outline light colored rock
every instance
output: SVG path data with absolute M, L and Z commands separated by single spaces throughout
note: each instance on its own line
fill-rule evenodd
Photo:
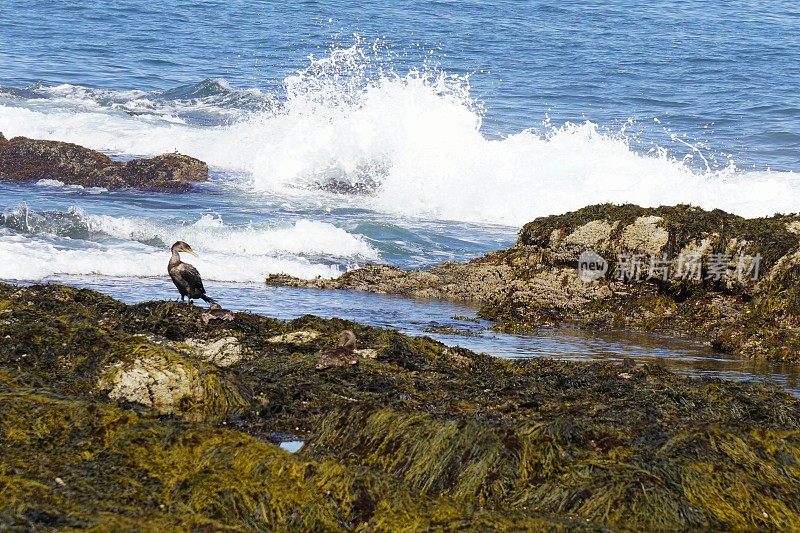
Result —
M 788 231 L 792 233 L 800 235 L 800 221 L 793 221 L 789 223 L 788 222 L 787 227 Z
M 669 239 L 669 234 L 667 230 L 660 225 L 663 219 L 657 216 L 643 216 L 636 219 L 634 223 L 627 226 L 622 230 L 621 244 L 625 252 L 631 252 L 654 256 L 661 254 Z
M 321 333 L 315 330 L 303 330 L 271 337 L 267 341 L 274 344 L 306 344 L 320 337 Z
M 457 353 L 447 347 L 443 352 L 443 354 L 449 357 L 455 367 L 465 369 L 471 369 L 473 362 L 470 358 Z
M 574 231 L 562 239 L 552 250 L 559 260 L 577 260 L 580 253 L 587 251 L 592 251 L 601 253 L 608 248 L 609 243 L 612 231 L 616 228 L 619 223 L 615 221 L 613 225 L 605 220 L 593 220 L 579 227 Z
M 377 359 L 379 353 L 374 349 L 368 348 L 366 349 L 357 349 L 353 352 L 357 354 L 362 358 Z
M 105 371 L 101 377 L 98 385 L 101 390 L 107 390 L 109 398 L 117 400 L 124 400 L 141 404 L 152 408 L 162 414 L 170 414 L 179 411 L 181 402 L 187 400 L 194 403 L 202 403 L 205 397 L 205 392 L 196 369 L 177 360 L 170 360 L 160 355 L 153 355 L 138 358 L 132 361 L 120 361 Z
M 229 336 L 220 338 L 208 343 L 193 339 L 188 339 L 183 343 L 194 350 L 202 359 L 219 367 L 228 367 L 241 361 L 244 357 L 242 347 L 236 337 Z
M 800 263 L 800 250 L 787 254 L 780 258 L 768 273 L 762 272 L 759 282 L 759 287 L 771 281 L 774 281 L 777 277 L 782 275 Z

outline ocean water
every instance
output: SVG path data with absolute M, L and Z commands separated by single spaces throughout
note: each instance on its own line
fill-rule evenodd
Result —
M 687 203 L 753 216 L 800 211 L 800 7 L 789 1 L 713 4 L 692 0 L 651 6 L 631 1 L 543 3 L 523 1 L 387 1 L 365 6 L 350 2 L 140 1 L 81 2 L 4 0 L 0 4 L 0 133 L 76 142 L 122 159 L 177 150 L 209 162 L 212 179 L 185 195 L 75 188 L 53 181 L 0 185 L 0 279 L 28 282 L 65 279 L 77 285 L 102 286 L 128 301 L 175 296 L 165 280 L 169 244 L 181 238 L 201 254 L 195 262 L 212 294 L 217 290 L 233 300 L 276 297 L 262 282 L 268 273 L 331 277 L 366 262 L 385 262 L 408 268 L 423 268 L 448 259 L 464 260 L 513 243 L 520 226 L 531 219 L 605 201 L 653 205 Z M 285 309 L 308 306 L 305 295 L 280 293 Z M 481 348 L 503 352 L 499 336 Z M 343 294 L 340 301 L 355 304 L 354 296 Z

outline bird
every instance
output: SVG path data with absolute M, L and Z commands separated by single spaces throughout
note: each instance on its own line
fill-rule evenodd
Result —
M 229 310 L 222 308 L 220 304 L 215 302 L 210 304 L 208 310 L 202 313 L 201 318 L 206 325 L 212 320 L 217 320 L 232 321 L 235 317 L 233 313 Z
M 182 241 L 176 241 L 171 248 L 171 256 L 168 266 L 168 272 L 173 282 L 181 294 L 181 301 L 185 301 L 185 297 L 189 296 L 189 302 L 191 305 L 193 298 L 200 298 L 209 303 L 217 303 L 214 299 L 206 295 L 202 280 L 200 274 L 196 268 L 190 264 L 181 261 L 179 253 L 186 252 L 198 257 L 189 244 Z
M 344 367 L 357 364 L 359 360 L 359 356 L 355 353 L 356 341 L 356 336 L 351 330 L 344 330 L 340 333 L 338 346 L 327 350 L 320 355 L 319 361 L 316 366 L 317 371 L 333 367 Z

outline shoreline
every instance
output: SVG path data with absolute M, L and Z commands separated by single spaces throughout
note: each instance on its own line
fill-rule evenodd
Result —
M 708 211 L 689 206 L 646 208 L 630 205 L 601 204 L 561 215 L 541 217 L 523 227 L 516 245 L 464 263 L 446 262 L 425 271 L 406 271 L 387 265 L 370 265 L 347 272 L 339 278 L 306 280 L 276 274 L 266 278 L 267 285 L 353 290 L 467 302 L 478 307 L 480 317 L 497 322 L 498 331 L 523 332 L 550 325 L 569 324 L 593 330 L 628 329 L 676 334 L 707 342 L 717 351 L 772 361 L 800 362 L 800 215 L 777 215 L 767 218 L 747 219 L 718 210 Z M 587 258 L 605 265 L 604 272 L 579 271 L 580 262 Z M 640 258 L 620 274 L 619 264 Z M 681 276 L 672 276 L 668 268 L 684 268 Z

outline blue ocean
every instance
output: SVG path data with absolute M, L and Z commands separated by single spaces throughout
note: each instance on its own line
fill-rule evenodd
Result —
M 27 184 L 0 184 L 0 279 L 21 282 L 56 281 L 97 288 L 126 301 L 174 298 L 177 294 L 166 275 L 169 244 L 180 239 L 192 244 L 209 293 L 233 307 L 288 318 L 305 312 L 346 317 L 420 333 L 474 311 L 449 304 L 360 295 L 267 288 L 262 281 L 271 273 L 330 278 L 370 261 L 422 269 L 446 260 L 465 260 L 513 244 L 520 226 L 531 219 L 606 201 L 651 206 L 686 203 L 752 216 L 800 211 L 800 7 L 791 1 L 714 3 L 691 0 L 652 4 L 629 1 L 543 3 L 526 1 L 385 1 L 368 5 L 338 1 L 82 1 L 2 0 L 0 7 L 0 133 L 78 143 L 121 159 L 178 151 L 208 162 L 212 179 L 185 194 L 85 189 L 46 179 Z M 492 334 L 469 321 L 470 337 L 437 336 L 444 341 L 511 356 L 540 355 L 600 357 L 610 354 L 681 355 L 695 372 L 754 373 L 699 347 L 654 339 L 595 338 L 559 331 L 526 338 Z M 793 372 L 769 369 L 760 372 L 794 384 Z

